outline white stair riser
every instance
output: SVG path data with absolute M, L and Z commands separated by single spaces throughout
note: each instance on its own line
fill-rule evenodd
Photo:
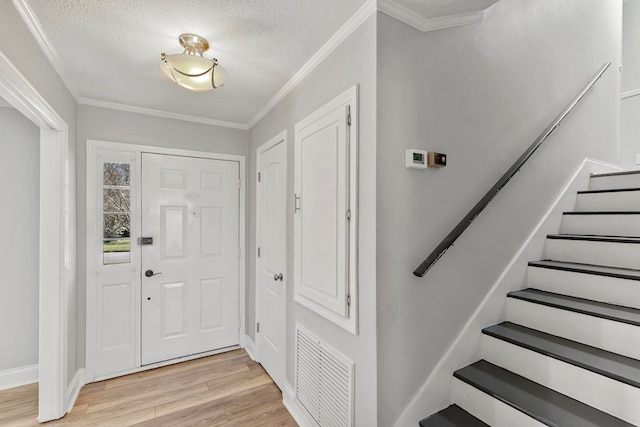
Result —
M 614 192 L 612 193 L 594 193 L 578 194 L 576 202 L 576 211 L 584 212 L 587 211 L 640 211 L 640 192 Z
M 559 309 L 512 298 L 507 298 L 507 318 L 510 322 L 592 346 L 640 360 L 640 327 L 610 320 Z
M 640 237 L 640 215 L 632 214 L 600 215 L 593 215 L 563 215 L 562 225 L 561 229 L 563 234 L 614 236 Z
M 529 266 L 528 271 L 528 287 L 547 291 L 562 294 L 618 305 L 640 308 L 640 299 L 638 295 L 640 291 L 640 281 L 567 271 Z
M 589 190 L 605 190 L 609 189 L 632 188 L 640 188 L 640 174 L 628 174 L 626 175 L 619 175 L 600 177 L 592 177 L 589 182 Z
M 466 411 L 487 424 L 494 427 L 544 427 L 545 425 L 531 417 L 494 398 L 480 390 L 454 377 L 453 382 L 453 401 Z
M 526 349 L 483 334 L 483 356 L 485 360 L 540 384 L 635 425 L 640 425 L 640 404 L 640 389 L 593 372 Z
M 591 241 L 558 239 L 547 239 L 546 244 L 546 258 L 551 260 L 625 268 L 640 269 L 640 244 Z

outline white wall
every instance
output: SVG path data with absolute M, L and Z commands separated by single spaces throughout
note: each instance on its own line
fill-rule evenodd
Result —
M 624 67 L 622 75 L 621 91 L 623 95 L 629 92 L 638 92 L 635 96 L 629 97 L 621 100 L 621 131 L 622 153 L 622 166 L 626 169 L 640 169 L 640 163 L 636 158 L 640 153 L 640 0 L 625 0 L 623 6 L 622 60 Z
M 3 349 L 0 353 L 0 372 L 10 369 L 38 364 L 39 277 L 38 273 L 39 257 L 39 183 L 40 141 L 39 128 L 13 108 L 0 107 L 0 180 L 3 184 L 0 191 L 0 222 L 2 229 L 2 242 L 0 248 L 0 340 Z
M 0 50 L 14 65 L 37 91 L 68 125 L 69 131 L 69 150 L 67 154 L 68 159 L 75 159 L 76 139 L 76 102 L 44 54 L 10 1 L 0 1 Z M 77 294 L 76 267 L 76 256 L 75 247 L 73 244 L 67 266 L 67 296 L 69 300 L 67 315 L 69 320 L 68 327 L 68 381 L 70 381 L 80 366 L 76 357 L 78 353 L 76 306 L 75 302 Z M 75 164 L 72 160 L 68 166 L 69 180 L 71 188 L 70 201 L 72 207 L 76 205 L 74 188 L 76 180 Z M 69 214 L 71 241 L 75 240 L 76 232 L 75 224 L 76 218 L 74 209 Z
M 587 156 L 614 163 L 619 161 L 618 140 L 621 1 L 601 0 L 502 0 L 489 9 L 483 23 L 427 33 L 423 33 L 380 13 L 378 25 L 377 249 L 378 353 L 378 425 L 392 426 L 525 239 L 579 163 Z M 588 81 L 603 63 L 611 61 L 613 65 L 596 87 L 459 240 L 423 279 L 411 275 L 414 269 L 521 154 Z M 448 154 L 448 167 L 423 171 L 407 170 L 403 166 L 405 148 L 416 148 Z
M 284 130 L 288 131 L 287 236 L 287 277 L 293 277 L 293 217 L 294 125 L 321 106 L 355 84 L 359 85 L 359 212 L 358 266 L 359 282 L 360 332 L 357 337 L 292 301 L 293 282 L 288 281 L 287 310 L 287 383 L 294 384 L 294 325 L 297 320 L 313 333 L 355 362 L 355 420 L 357 426 L 376 427 L 376 333 L 375 220 L 376 96 L 376 16 L 372 16 L 357 29 L 269 113 L 251 129 L 251 160 L 249 166 L 249 254 L 255 254 L 256 247 L 255 236 L 255 156 L 256 148 Z M 251 338 L 255 338 L 255 256 L 249 256 L 249 265 L 247 303 L 248 333 Z
M 77 164 L 79 177 L 77 189 L 78 195 L 78 227 L 81 232 L 81 237 L 78 242 L 79 252 L 79 279 L 81 283 L 78 301 L 79 335 L 79 346 L 82 350 L 79 362 L 85 367 L 85 348 L 86 290 L 85 286 L 86 254 L 85 246 L 86 212 L 86 143 L 87 139 L 198 151 L 249 156 L 249 131 L 183 121 L 90 106 L 80 105 L 78 109 L 78 151 Z

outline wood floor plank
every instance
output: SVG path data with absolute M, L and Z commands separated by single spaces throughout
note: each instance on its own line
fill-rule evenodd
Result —
M 132 426 L 223 426 L 293 426 L 297 425 L 282 403 L 281 393 L 260 365 L 252 361 L 244 350 L 235 350 L 226 353 L 90 384 L 83 387 L 72 411 L 63 418 L 42 425 L 46 427 L 92 426 L 109 427 Z M 37 406 L 38 390 L 37 383 L 12 389 L 0 391 L 0 426 L 23 427 L 40 426 L 37 422 Z

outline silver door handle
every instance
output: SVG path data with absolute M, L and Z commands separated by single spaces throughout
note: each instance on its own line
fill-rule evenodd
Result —
M 279 273 L 274 275 L 274 281 L 283 281 L 283 274 L 281 273 Z

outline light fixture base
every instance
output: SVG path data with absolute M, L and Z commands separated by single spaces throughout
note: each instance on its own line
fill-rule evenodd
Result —
M 179 42 L 182 47 L 187 51 L 192 54 L 196 54 L 196 53 L 201 55 L 209 49 L 209 42 L 205 39 L 197 34 L 189 33 L 184 33 L 179 36 Z

